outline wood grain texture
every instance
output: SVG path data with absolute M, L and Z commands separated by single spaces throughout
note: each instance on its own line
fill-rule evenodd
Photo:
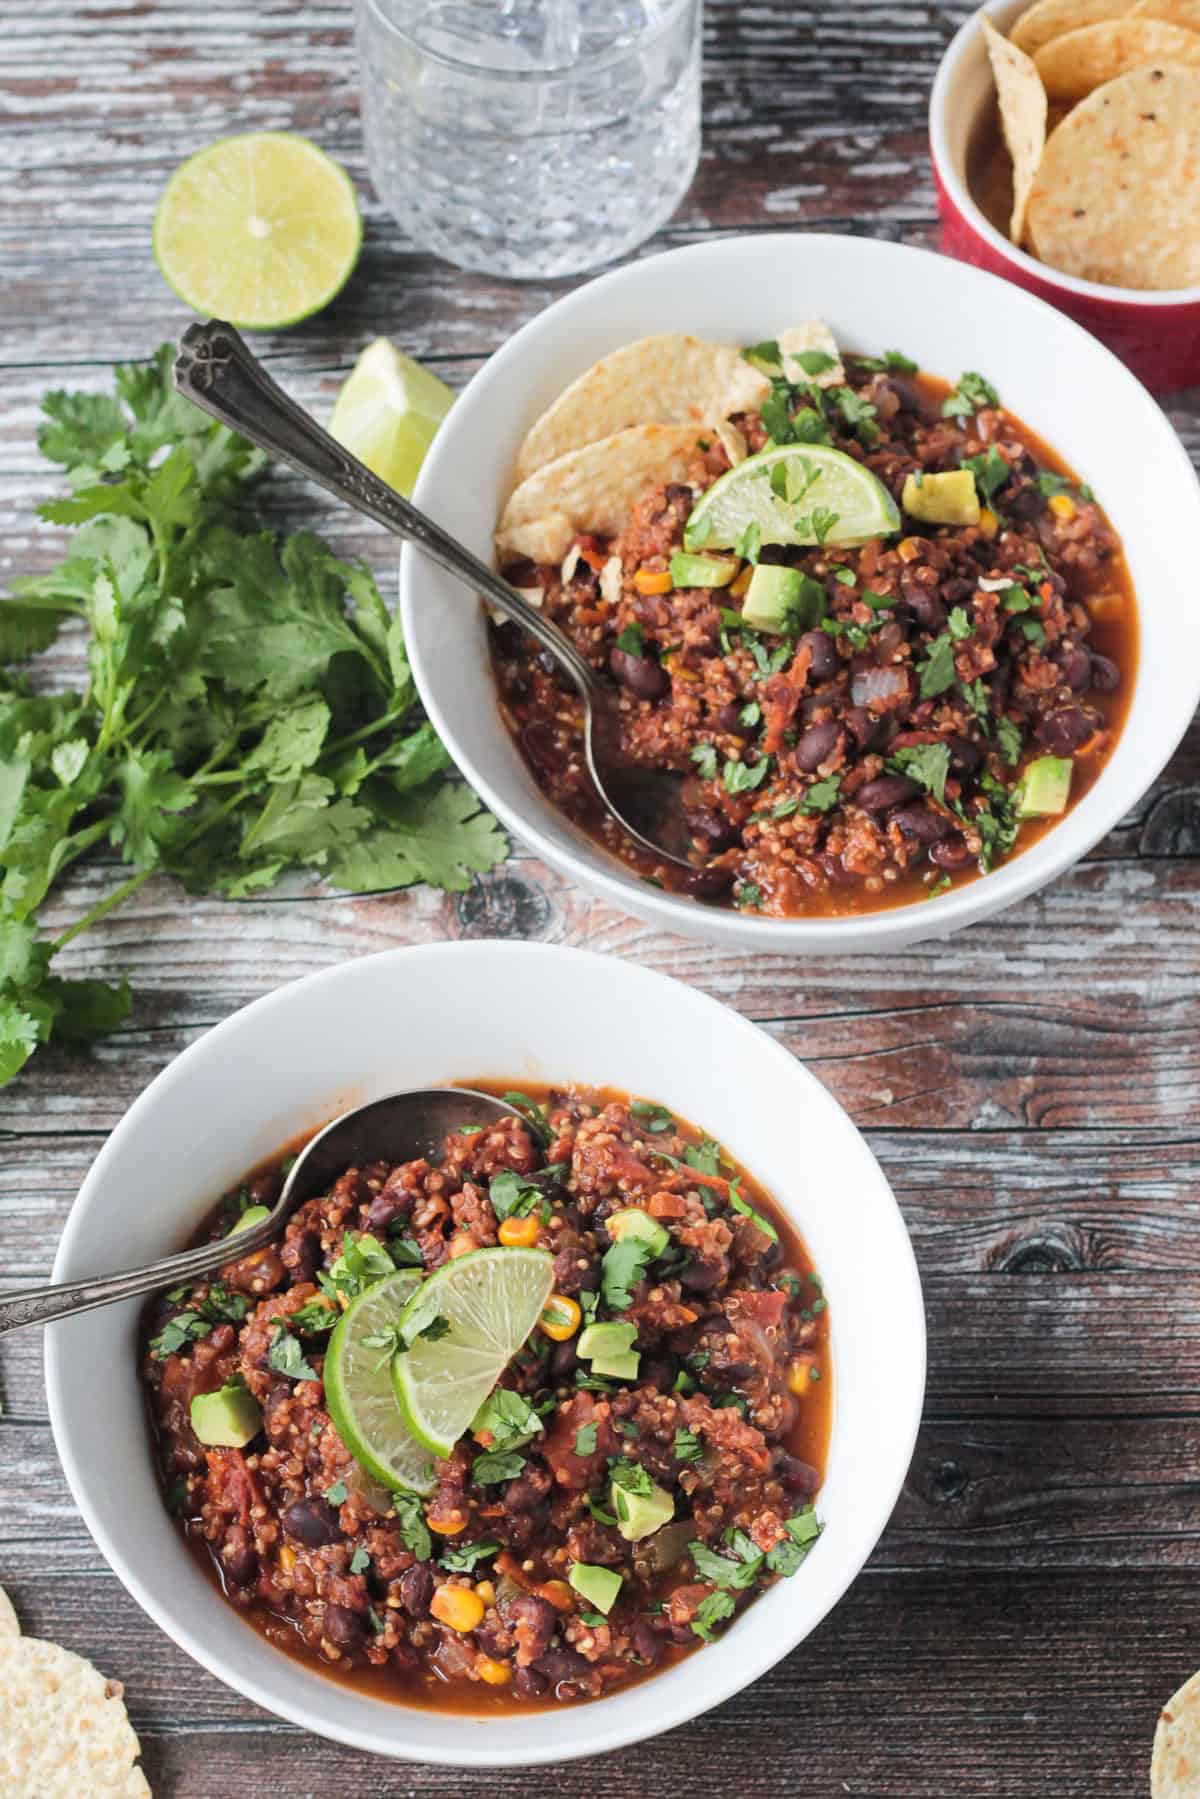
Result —
M 1051 888 L 983 927 L 885 959 L 744 957 L 680 941 L 601 906 L 522 851 L 464 894 L 332 895 L 315 886 L 234 906 L 154 883 L 70 950 L 71 973 L 133 973 L 137 1000 L 128 1027 L 84 1058 L 50 1052 L 0 1098 L 0 1286 L 45 1279 L 72 1195 L 108 1131 L 147 1081 L 212 1023 L 281 982 L 395 944 L 498 935 L 582 945 L 672 972 L 753 1017 L 815 1071 L 865 1131 L 905 1211 L 925 1280 L 931 1346 L 927 1413 L 904 1493 L 867 1571 L 809 1643 L 738 1698 L 690 1727 L 615 1758 L 564 1766 L 551 1777 L 562 1799 L 692 1790 L 762 1799 L 802 1792 L 818 1799 L 1118 1799 L 1142 1790 L 1157 1706 L 1200 1661 L 1194 1602 L 1200 1487 L 1200 727 L 1194 726 L 1171 765 L 1110 837 Z M 141 357 L 184 319 L 149 254 L 149 225 L 163 181 L 182 156 L 225 132 L 255 127 L 306 131 L 346 163 L 364 197 L 368 232 L 361 266 L 333 308 L 259 347 L 301 402 L 324 413 L 367 336 L 387 332 L 459 387 L 509 334 L 567 287 L 460 275 L 419 252 L 373 198 L 361 154 L 349 0 L 7 0 L 0 78 L 0 581 L 50 565 L 60 538 L 34 514 L 57 480 L 35 451 L 38 398 L 50 385 L 105 387 L 113 359 Z M 934 67 L 965 6 L 860 0 L 839 9 L 773 0 L 708 0 L 704 154 L 696 184 L 670 224 L 641 254 L 716 232 L 802 227 L 937 242 L 924 116 Z M 70 1502 L 47 1425 L 37 1333 L 0 1344 L 0 1581 L 13 1591 L 27 1628 L 76 1647 L 124 1682 L 158 1799 L 328 1793 L 517 1797 L 527 1778 L 372 1763 L 271 1719 L 204 1673 L 150 1624 L 105 1566 Z M 264 502 L 280 525 L 314 524 L 386 573 L 391 551 L 372 527 L 345 526 L 321 494 L 273 475 Z M 79 871 L 50 920 L 65 926 L 111 889 L 114 874 L 102 860 Z M 1166 402 L 1185 444 L 1200 459 L 1200 393 Z M 79 656 L 68 632 L 44 668 L 51 682 L 71 677 Z

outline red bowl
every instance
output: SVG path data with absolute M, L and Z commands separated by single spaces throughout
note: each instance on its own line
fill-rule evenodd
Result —
M 1007 278 L 1062 310 L 1109 346 L 1151 390 L 1160 393 L 1200 383 L 1200 287 L 1155 292 L 1104 285 L 1063 274 L 1015 247 L 989 222 L 969 193 L 965 175 L 971 142 L 995 93 L 980 21 L 985 12 L 1003 29 L 1024 9 L 1029 0 L 992 0 L 963 24 L 945 53 L 936 76 L 930 103 L 930 143 L 942 227 L 941 244 L 946 254 Z

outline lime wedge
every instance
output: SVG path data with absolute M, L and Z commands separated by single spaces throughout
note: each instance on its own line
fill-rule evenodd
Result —
M 453 403 L 454 393 L 442 381 L 400 352 L 386 338 L 378 338 L 364 350 L 339 393 L 329 427 L 331 434 L 388 484 L 407 497 L 411 495 L 420 468 L 433 437 Z
M 293 134 L 264 132 L 223 139 L 190 158 L 173 173 L 159 204 L 153 231 L 154 255 L 167 282 L 191 309 L 249 329 L 273 329 L 300 321 L 327 305 L 345 284 L 357 261 L 363 233 L 354 190 L 346 171 L 309 141 Z
M 553 1260 L 544 1250 L 497 1247 L 476 1251 L 452 1260 L 430 1276 L 406 1308 L 401 1327 L 411 1347 L 393 1361 L 394 1390 L 411 1433 L 433 1456 L 449 1456 L 510 1360 L 535 1327 L 553 1286 Z
M 735 549 L 747 543 L 746 532 L 757 526 L 757 542 L 770 545 L 853 544 L 898 531 L 901 517 L 892 497 L 874 474 L 848 454 L 825 445 L 788 445 L 771 447 L 741 462 L 703 494 L 688 519 L 685 540 L 688 549 Z
M 402 1270 L 370 1287 L 351 1303 L 335 1327 L 326 1355 L 323 1373 L 327 1403 L 335 1427 L 353 1456 L 376 1480 L 391 1488 L 401 1487 L 420 1494 L 428 1493 L 436 1482 L 427 1453 L 413 1439 L 402 1418 L 393 1389 L 387 1345 L 368 1340 L 388 1336 L 423 1280 L 415 1270 Z

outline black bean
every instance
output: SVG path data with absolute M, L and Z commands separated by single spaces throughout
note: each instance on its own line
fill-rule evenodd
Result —
M 286 1533 L 308 1547 L 326 1546 L 342 1539 L 335 1512 L 323 1499 L 306 1499 L 295 1502 L 282 1513 L 281 1522 Z
M 548 1372 L 551 1379 L 556 1385 L 565 1383 L 573 1377 L 577 1367 L 577 1354 L 574 1338 L 555 1345 L 548 1360 Z
M 944 627 L 946 618 L 945 609 L 936 591 L 937 577 L 932 570 L 919 573 L 911 569 L 906 569 L 901 576 L 901 594 L 905 603 L 924 630 L 932 634 L 940 633 Z
M 686 810 L 685 816 L 689 830 L 693 836 L 703 839 L 707 848 L 714 852 L 731 846 L 740 840 L 740 827 L 715 807 L 697 807 Z
M 222 1557 L 222 1563 L 227 1580 L 234 1585 L 244 1587 L 252 1585 L 258 1577 L 260 1563 L 258 1554 L 252 1546 L 245 1544 L 228 1550 Z
M 682 890 L 698 898 L 713 900 L 723 897 L 734 881 L 734 870 L 722 868 L 699 868 L 681 877 L 680 884 Z
M 731 702 L 720 706 L 712 713 L 712 723 L 715 729 L 723 733 L 746 736 L 752 728 L 741 722 L 741 708 L 735 703 Z
M 527 1469 L 523 1474 L 505 1484 L 502 1494 L 503 1503 L 507 1512 L 519 1513 L 532 1511 L 539 1505 L 548 1487 L 548 1476 L 542 1474 L 540 1480 L 533 1470 Z
M 966 577 L 959 576 L 950 578 L 941 584 L 940 595 L 945 604 L 954 605 L 962 604 L 971 599 L 976 590 L 976 582 Z
M 434 1591 L 435 1581 L 433 1570 L 427 1562 L 413 1564 L 399 1578 L 399 1595 L 402 1607 L 408 1615 L 414 1618 L 421 1618 L 427 1615 Z
M 365 1221 L 368 1231 L 383 1235 L 395 1220 L 408 1214 L 414 1202 L 414 1195 L 388 1186 L 374 1198 L 368 1208 Z
M 1095 728 L 1092 719 L 1079 707 L 1066 707 L 1047 714 L 1038 723 L 1035 733 L 1038 742 L 1053 754 L 1064 756 L 1070 755 L 1091 737 Z
M 639 1659 L 645 1665 L 654 1666 L 662 1656 L 663 1646 L 660 1636 L 647 1619 L 639 1618 L 633 1624 L 630 1634 L 633 1648 Z
M 670 505 L 685 508 L 689 514 L 694 504 L 692 491 L 689 486 L 678 483 L 668 483 L 664 489 L 664 500 Z
M 830 719 L 810 726 L 800 734 L 795 746 L 794 759 L 797 769 L 802 773 L 813 773 L 834 751 L 841 736 L 841 728 L 836 720 Z
M 523 644 L 523 631 L 514 622 L 507 620 L 493 627 L 495 642 L 502 655 L 516 657 L 521 653 Z
M 583 1657 L 570 1649 L 562 1648 L 551 1650 L 539 1657 L 533 1664 L 537 1671 L 554 1683 L 589 1686 L 593 1678 L 591 1666 Z
M 1064 685 L 1073 692 L 1084 692 L 1090 684 L 1092 677 L 1092 659 L 1087 649 L 1082 646 L 1073 646 L 1063 650 L 1058 657 Z
M 940 868 L 950 872 L 962 869 L 973 860 L 972 853 L 961 836 L 941 840 L 929 849 L 929 860 Z
M 360 1647 L 365 1635 L 365 1620 L 363 1615 L 346 1606 L 330 1602 L 325 1607 L 321 1631 L 326 1640 L 344 1654 L 350 1654 Z
M 1004 509 L 1007 515 L 1021 522 L 1028 522 L 1039 516 L 1045 507 L 1046 501 L 1037 486 L 1032 484 L 1019 487 L 1016 491 L 1011 491 L 1005 496 Z
M 694 1260 L 683 1270 L 679 1277 L 682 1287 L 689 1292 L 700 1293 L 709 1291 L 720 1283 L 727 1270 L 725 1260 L 722 1258 L 716 1261 Z
M 776 1454 L 775 1472 L 788 1490 L 795 1493 L 811 1493 L 816 1491 L 820 1483 L 820 1477 L 816 1469 L 806 1462 L 780 1449 Z
M 920 790 L 918 784 L 905 776 L 893 775 L 883 775 L 869 782 L 853 795 L 853 803 L 870 812 L 882 812 L 915 796 Z
M 815 629 L 802 634 L 798 646 L 808 648 L 811 656 L 811 674 L 814 681 L 823 682 L 833 678 L 840 668 L 840 658 L 833 638 L 823 630 Z
M 1118 665 L 1110 659 L 1096 652 L 1092 652 L 1091 657 L 1092 664 L 1091 675 L 1092 686 L 1101 692 L 1109 693 L 1115 691 L 1120 684 L 1121 674 Z
M 666 672 L 657 662 L 614 647 L 610 654 L 610 668 L 616 680 L 637 698 L 650 701 L 662 697 L 669 688 L 669 678 Z
M 917 805 L 905 807 L 893 814 L 892 821 L 906 836 L 910 836 L 924 844 L 933 844 L 945 837 L 954 828 L 952 822 L 943 815 L 926 806 Z
M 516 1667 L 513 1676 L 513 1691 L 519 1697 L 527 1699 L 541 1698 L 547 1692 L 549 1681 L 530 1667 Z
M 972 772 L 977 768 L 982 758 L 982 752 L 980 747 L 967 738 L 957 734 L 947 734 L 941 739 L 951 751 L 951 765 L 957 772 Z

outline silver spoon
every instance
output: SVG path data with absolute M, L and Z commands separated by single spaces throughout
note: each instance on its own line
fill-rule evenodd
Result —
M 437 1152 L 448 1133 L 465 1125 L 485 1126 L 512 1115 L 513 1106 L 474 1089 L 434 1088 L 394 1094 L 346 1112 L 326 1125 L 298 1154 L 269 1217 L 236 1234 L 136 1269 L 99 1278 L 52 1285 L 0 1297 L 0 1333 L 55 1320 L 177 1284 L 192 1283 L 275 1242 L 299 1205 L 328 1191 L 334 1180 L 348 1168 L 379 1160 L 392 1165 Z
M 585 755 L 601 802 L 632 839 L 645 849 L 689 871 L 694 889 L 703 893 L 729 885 L 718 870 L 709 874 L 698 864 L 681 803 L 682 774 L 639 766 L 622 753 L 618 690 L 594 670 L 563 631 L 533 608 L 504 580 L 438 524 L 398 494 L 338 443 L 273 381 L 234 328 L 217 320 L 190 325 L 182 337 L 173 375 L 179 391 L 214 418 L 328 490 L 336 498 L 415 546 L 531 635 L 554 657 L 580 691 L 585 708 Z

